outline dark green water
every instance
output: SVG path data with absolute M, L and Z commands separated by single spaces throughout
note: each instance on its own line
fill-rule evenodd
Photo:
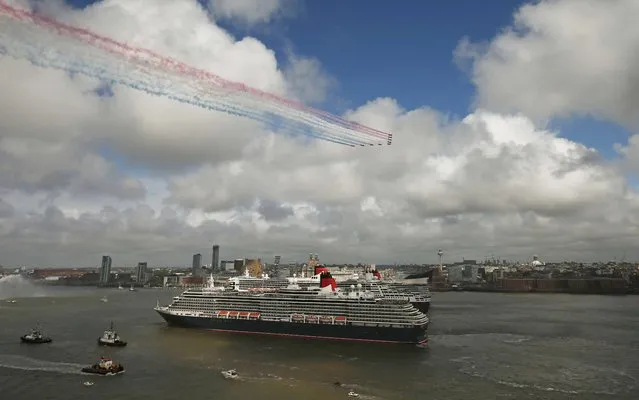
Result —
M 0 281 L 0 298 L 22 294 L 36 297 L 19 298 L 17 303 L 0 302 L 0 398 L 9 400 L 36 399 L 171 399 L 194 398 L 221 399 L 345 399 L 349 390 L 357 391 L 362 399 L 628 399 L 636 400 L 639 387 L 639 297 L 614 297 L 558 295 L 518 295 L 479 293 L 434 293 L 429 350 L 410 347 L 313 341 L 241 335 L 218 334 L 167 327 L 152 309 L 158 299 L 165 304 L 179 292 L 166 290 L 121 291 L 114 289 L 36 288 L 26 285 L 9 287 Z M 126 366 L 126 374 L 114 377 L 87 376 L 79 373 L 80 368 L 93 362 L 101 355 L 109 355 Z M 98 348 L 95 341 L 112 319 L 129 347 L 109 350 Z M 54 338 L 53 344 L 34 346 L 19 343 L 19 337 L 37 322 Z M 224 380 L 219 371 L 235 367 L 242 378 L 237 381 Z M 96 383 L 91 387 L 82 386 L 87 379 Z M 99 301 L 104 294 L 110 299 L 106 304 Z M 342 382 L 344 387 L 334 387 L 335 380 Z

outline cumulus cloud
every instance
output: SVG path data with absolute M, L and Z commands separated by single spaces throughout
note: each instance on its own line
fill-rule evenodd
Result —
M 514 23 L 488 43 L 472 43 L 467 39 L 462 41 L 456 51 L 457 59 L 471 61 L 471 77 L 477 88 L 477 105 L 501 112 L 522 112 L 535 119 L 586 114 L 617 122 L 635 130 L 639 130 L 639 62 L 639 26 L 636 22 L 639 11 L 639 2 L 632 0 L 548 0 L 525 5 L 514 14 Z
M 253 25 L 259 23 L 267 23 L 278 17 L 290 15 L 295 12 L 298 5 L 296 0 L 209 0 L 211 12 L 217 17 L 241 22 L 249 25 Z
M 108 98 L 94 94 L 101 83 L 34 67 L 19 61 L 0 58 L 0 261 L 5 265 L 98 265 L 101 254 L 111 253 L 117 266 L 147 260 L 155 265 L 188 264 L 192 253 L 208 251 L 212 242 L 222 245 L 222 258 L 282 256 L 283 261 L 303 261 L 309 252 L 319 252 L 324 261 L 419 262 L 436 261 L 436 250 L 443 247 L 451 259 L 481 257 L 490 254 L 522 259 L 536 253 L 547 259 L 612 257 L 626 251 L 631 258 L 639 235 L 639 197 L 615 165 L 601 158 L 597 151 L 546 129 L 538 120 L 558 115 L 589 112 L 631 126 L 636 116 L 605 103 L 633 99 L 631 84 L 624 93 L 608 90 L 613 78 L 607 69 L 622 71 L 631 82 L 632 73 L 621 54 L 629 49 L 635 21 L 622 19 L 612 26 L 610 22 L 628 2 L 619 1 L 591 16 L 578 1 L 564 0 L 525 6 L 514 16 L 517 27 L 498 35 L 485 49 L 459 47 L 458 53 L 472 54 L 473 79 L 477 85 L 480 108 L 460 119 L 450 119 L 428 106 L 407 110 L 396 99 L 378 98 L 346 112 L 347 118 L 394 133 L 393 146 L 380 148 L 353 148 L 272 133 L 249 121 L 191 107 L 116 86 Z M 140 0 L 105 0 L 82 10 L 71 10 L 56 2 L 43 11 L 114 37 L 170 55 L 233 80 L 309 102 L 322 101 L 332 84 L 318 61 L 289 54 L 290 66 L 278 65 L 274 52 L 254 38 L 235 38 L 218 26 L 195 0 L 164 3 Z M 557 18 L 573 16 L 600 33 L 610 55 L 599 61 L 618 65 L 592 71 L 595 65 L 573 62 L 571 78 L 585 80 L 593 95 L 585 96 L 579 84 L 557 80 L 552 86 L 543 81 L 536 57 L 547 58 L 560 38 L 568 49 L 573 30 L 562 30 Z M 252 21 L 267 20 L 273 13 L 248 7 Z M 246 4 L 214 1 L 213 9 L 228 6 Z M 568 74 L 560 63 L 550 70 Z M 526 77 L 521 65 L 534 71 Z
M 332 90 L 337 84 L 336 80 L 325 72 L 322 67 L 321 62 L 315 58 L 303 57 L 298 56 L 293 53 L 289 53 L 288 64 L 284 71 L 286 80 L 288 84 L 288 91 L 297 99 L 307 103 L 321 103 L 326 99 L 328 92 Z

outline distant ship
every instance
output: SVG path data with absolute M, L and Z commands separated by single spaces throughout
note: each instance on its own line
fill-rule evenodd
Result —
M 388 284 L 379 280 L 379 274 L 369 273 L 367 275 L 368 279 L 348 280 L 341 282 L 345 287 L 361 285 L 367 291 L 371 292 L 375 297 L 382 298 L 393 299 L 399 301 L 409 302 L 419 310 L 424 313 L 428 313 L 431 302 L 430 291 L 422 292 L 407 290 L 402 285 Z M 227 285 L 229 289 L 241 291 L 248 291 L 254 289 L 280 289 L 288 287 L 290 285 L 297 285 L 304 289 L 320 288 L 320 276 L 322 273 L 329 272 L 327 268 L 317 264 L 314 268 L 314 275 L 310 277 L 269 278 L 267 274 L 260 277 L 250 277 L 247 270 L 244 276 L 229 278 Z
M 329 272 L 321 272 L 319 288 L 315 290 L 301 290 L 299 285 L 291 284 L 284 288 L 255 288 L 249 291 L 242 291 L 216 286 L 211 276 L 208 286 L 198 289 L 189 289 L 174 298 L 169 306 L 156 306 L 155 310 L 169 325 L 223 332 L 249 333 L 317 339 L 330 339 L 385 343 L 398 343 L 424 345 L 428 342 L 427 329 L 430 318 L 408 302 L 376 295 L 359 284 L 346 290 L 340 290 Z
M 51 337 L 46 336 L 42 333 L 40 329 L 36 328 L 31 330 L 31 332 L 20 337 L 21 341 L 25 343 L 36 344 L 51 343 L 52 341 Z
M 118 333 L 114 329 L 112 321 L 110 327 L 110 328 L 104 331 L 103 335 L 98 339 L 98 344 L 107 346 L 116 347 L 123 347 L 127 345 L 127 342 L 121 339 Z
M 109 358 L 101 357 L 101 359 L 93 365 L 82 368 L 80 372 L 86 373 L 104 375 L 115 375 L 120 374 L 125 372 L 124 366 L 121 364 L 115 363 Z

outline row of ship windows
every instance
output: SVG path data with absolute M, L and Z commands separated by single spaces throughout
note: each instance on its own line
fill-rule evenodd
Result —
M 307 308 L 314 309 L 321 308 L 314 305 L 302 304 L 265 304 L 263 303 L 258 305 L 249 303 L 228 302 L 204 303 L 185 301 L 178 301 L 174 303 L 185 304 L 195 307 L 209 307 L 220 308 L 234 306 L 245 308 L 283 309 L 290 309 Z M 408 307 L 390 307 L 368 308 L 357 307 L 330 306 L 326 307 L 320 307 L 324 309 L 341 310 L 357 312 L 387 313 L 408 312 L 418 312 L 416 308 L 412 306 Z
M 419 293 L 409 292 L 399 292 L 395 290 L 389 289 L 382 289 L 380 290 L 376 288 L 363 288 L 377 295 L 381 293 L 384 296 L 404 296 L 419 295 Z M 245 285 L 240 285 L 239 290 L 263 289 L 272 289 L 285 288 L 285 286 L 279 287 L 271 287 L 273 286 L 265 287 Z M 232 287 L 231 290 L 235 290 Z
M 376 291 L 372 292 L 375 297 L 395 297 L 399 298 L 418 297 L 422 297 L 422 295 L 415 293 L 401 293 L 393 291 L 383 291 L 381 292 Z M 239 290 L 246 290 L 251 291 L 251 289 L 256 289 L 260 290 L 262 288 L 244 287 Z M 314 296 L 314 294 L 308 294 L 308 296 Z M 204 292 L 199 292 L 198 295 L 200 295 Z M 272 289 L 275 290 L 277 289 Z
M 423 315 L 417 311 L 399 314 L 395 313 L 391 313 L 357 312 L 353 313 L 348 310 L 339 310 L 323 309 L 322 314 L 329 313 L 339 315 L 357 316 L 358 319 L 367 320 L 376 320 L 381 318 L 391 320 L 396 320 L 419 319 Z M 248 311 L 258 311 L 263 314 L 278 315 L 289 315 L 293 313 L 302 313 L 312 315 L 319 313 L 316 308 L 308 307 L 297 308 L 293 310 L 277 308 L 268 308 L 260 307 L 260 310 L 251 309 Z M 169 308 L 179 310 L 199 310 L 203 311 L 216 312 L 221 308 L 233 311 L 247 311 L 247 309 L 237 305 L 231 304 L 218 307 L 197 307 L 193 305 L 180 303 L 175 303 Z
M 305 304 L 277 305 L 269 304 L 260 304 L 258 308 L 255 304 L 246 304 L 226 302 L 222 302 L 205 304 L 187 301 L 178 301 L 173 304 L 183 304 L 183 305 L 195 308 L 205 308 L 216 309 L 233 307 L 232 308 L 252 309 L 255 308 L 266 310 L 288 310 L 292 311 L 302 309 L 314 310 L 319 308 L 311 305 Z M 415 307 L 405 308 L 383 308 L 375 309 L 348 307 L 320 307 L 323 309 L 331 310 L 335 312 L 346 312 L 382 314 L 387 313 L 391 314 L 402 313 L 419 314 L 419 311 Z
M 321 307 L 327 309 L 351 311 L 361 313 L 373 313 L 377 314 L 382 313 L 395 313 L 398 311 L 418 313 L 418 312 L 413 306 L 399 307 L 377 307 L 373 308 L 369 307 L 345 307 L 342 305 L 334 305 L 336 306 Z M 198 308 L 203 307 L 226 308 L 230 307 L 251 308 L 255 308 L 256 305 L 251 303 L 229 302 L 220 301 L 213 303 L 183 299 L 175 302 L 175 304 L 183 304 Z M 293 304 L 289 303 L 281 304 L 271 304 L 263 302 L 259 304 L 259 309 L 287 309 L 291 310 L 298 309 L 317 309 L 316 305 L 310 304 Z
M 407 318 L 407 316 L 393 316 L 390 318 L 378 315 L 377 316 L 359 315 L 347 317 L 351 322 L 364 322 L 377 323 L 381 322 L 396 323 L 413 323 L 425 320 L 425 318 Z M 279 318 L 288 318 L 296 314 L 282 313 L 273 313 L 261 312 L 262 315 L 266 317 Z M 172 305 L 171 309 L 178 311 L 193 311 L 190 308 L 174 307 Z M 216 310 L 210 310 L 210 316 L 216 315 Z M 308 314 L 306 317 L 313 315 L 319 318 L 323 317 L 312 314 Z
M 410 308 L 409 302 L 376 302 L 372 301 L 354 303 L 351 301 L 334 301 L 310 299 L 266 299 L 262 298 L 260 303 L 268 303 L 301 304 L 313 305 L 320 304 L 324 306 L 352 306 L 373 308 L 377 309 L 381 306 L 385 307 L 401 305 Z M 241 296 L 235 297 L 231 299 L 227 298 L 208 298 L 183 296 L 179 299 L 185 300 L 189 299 L 193 301 L 202 302 L 213 300 L 219 302 L 227 301 L 240 302 L 255 303 L 255 298 L 251 297 L 242 298 Z
M 417 312 L 405 313 L 400 314 L 392 313 L 371 313 L 367 312 L 363 313 L 352 313 L 347 311 L 337 310 L 323 310 L 324 313 L 352 315 L 365 316 L 369 316 L 377 318 L 381 317 L 388 318 L 410 318 L 421 317 L 421 313 Z M 253 311 L 257 312 L 275 314 L 304 313 L 312 314 L 317 313 L 318 309 L 306 308 L 298 308 L 293 310 L 271 309 L 262 308 Z M 208 307 L 194 307 L 189 305 L 175 304 L 169 308 L 176 309 L 201 310 L 204 311 L 216 312 L 220 308 Z M 235 311 L 245 311 L 245 308 L 230 305 L 224 308 Z

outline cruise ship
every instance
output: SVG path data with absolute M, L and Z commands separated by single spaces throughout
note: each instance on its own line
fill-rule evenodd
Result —
M 160 316 L 170 325 L 214 331 L 285 336 L 313 339 L 327 339 L 385 343 L 399 343 L 425 346 L 428 342 L 427 329 L 429 322 L 428 316 L 417 309 L 410 302 L 377 295 L 359 285 L 352 285 L 346 289 L 338 289 L 334 278 L 327 271 L 320 274 L 319 289 L 303 290 L 299 285 L 292 283 L 284 288 L 254 288 L 244 291 L 215 285 L 211 276 L 206 287 L 187 290 L 174 298 L 170 305 L 154 307 Z
M 379 273 L 372 272 L 367 274 L 365 279 L 343 281 L 341 284 L 347 287 L 354 285 L 361 285 L 363 289 L 371 293 L 376 297 L 383 297 L 400 301 L 409 302 L 419 310 L 424 313 L 428 313 L 431 302 L 430 291 L 420 292 L 413 290 L 402 290 L 401 285 L 388 284 L 380 281 Z M 304 289 L 320 288 L 320 274 L 327 273 L 333 274 L 327 268 L 317 264 L 314 268 L 314 275 L 310 277 L 270 278 L 265 273 L 260 277 L 250 277 L 247 269 L 244 276 L 232 277 L 227 282 L 227 288 L 240 291 L 245 291 L 259 288 L 270 289 L 280 289 L 288 287 L 290 285 L 297 285 Z

